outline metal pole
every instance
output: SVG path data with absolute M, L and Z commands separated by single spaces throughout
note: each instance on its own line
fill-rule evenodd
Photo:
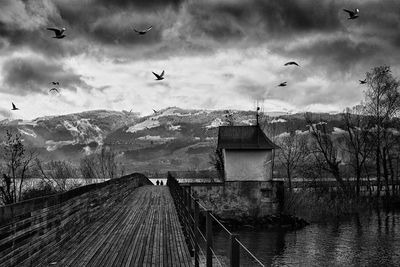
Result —
M 212 267 L 212 252 L 213 242 L 212 223 L 212 219 L 210 214 L 211 212 L 212 211 L 208 210 L 206 212 L 206 237 L 207 241 L 206 258 L 206 266 L 208 267 Z
M 240 265 L 240 248 L 238 243 L 236 239 L 239 236 L 236 234 L 231 234 L 230 237 L 230 246 L 229 251 L 230 263 L 230 267 L 239 267 Z
M 198 200 L 196 197 L 194 204 L 194 227 L 193 231 L 194 235 L 194 253 L 195 267 L 199 267 L 199 234 L 198 230 L 199 226 L 199 205 Z

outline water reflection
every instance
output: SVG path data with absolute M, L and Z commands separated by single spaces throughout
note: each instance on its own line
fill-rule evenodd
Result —
M 299 231 L 290 231 L 276 230 L 252 231 L 248 230 L 239 232 L 240 240 L 267 266 L 400 266 L 400 226 L 397 222 L 400 218 L 400 211 L 383 211 L 375 210 L 361 216 L 354 216 L 345 220 L 328 222 L 319 224 L 313 224 Z M 215 238 L 215 246 L 218 254 L 225 254 L 228 245 L 226 236 L 217 232 Z M 256 266 L 245 257 L 241 261 L 243 266 Z

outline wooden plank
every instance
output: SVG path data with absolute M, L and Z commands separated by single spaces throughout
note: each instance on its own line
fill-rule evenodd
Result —
M 142 206 L 143 210 L 146 210 L 146 213 L 144 213 L 138 225 L 136 225 L 136 228 L 138 228 L 134 242 L 130 245 L 131 247 L 130 252 L 126 260 L 125 265 L 126 266 L 132 266 L 136 258 L 139 257 L 140 250 L 139 249 L 142 241 L 141 238 L 143 235 L 143 230 L 145 227 L 146 216 L 148 213 L 147 205 L 147 201 L 148 195 L 152 194 L 150 193 L 152 192 L 148 191 L 142 196 L 145 201 Z
M 139 209 L 139 213 L 134 214 L 134 216 L 138 218 L 135 221 L 131 226 L 133 229 L 129 238 L 125 243 L 125 249 L 121 254 L 121 258 L 122 259 L 117 262 L 116 266 L 129 266 L 131 261 L 133 260 L 135 252 L 136 252 L 135 245 L 139 242 L 139 237 L 141 232 L 144 227 L 143 223 L 145 219 L 145 215 L 148 211 L 144 208 L 143 209 Z M 141 207 L 145 206 L 144 205 L 144 201 L 143 201 Z
M 141 206 L 139 203 L 141 199 L 137 198 L 131 201 L 128 205 L 135 207 L 129 214 L 129 219 L 124 226 L 120 233 L 121 235 L 121 240 L 118 240 L 118 245 L 114 246 L 115 252 L 111 254 L 109 262 L 111 266 L 121 266 L 123 260 L 133 236 L 133 234 L 137 227 L 131 227 L 136 224 L 141 214 L 144 210 L 137 208 Z

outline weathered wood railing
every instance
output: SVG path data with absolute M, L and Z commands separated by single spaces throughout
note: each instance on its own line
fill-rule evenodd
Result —
M 176 179 L 172 175 L 168 175 L 167 185 L 170 189 L 171 194 L 173 197 L 174 201 L 183 230 L 187 240 L 188 247 L 194 258 L 195 267 L 200 266 L 200 252 L 205 256 L 206 266 L 209 267 L 213 266 L 213 259 L 220 266 L 224 265 L 223 261 L 220 261 L 213 248 L 213 224 L 218 225 L 229 237 L 229 266 L 234 267 L 239 267 L 241 251 L 249 256 L 252 260 L 252 264 L 254 265 L 264 266 L 240 241 L 237 234 L 232 233 L 212 214 L 211 210 L 203 206 L 199 203 L 199 199 L 192 195 L 189 187 L 182 187 Z M 200 212 L 205 216 L 205 233 L 201 232 L 200 221 Z M 205 251 L 202 250 L 201 244 L 205 244 Z
M 62 250 L 64 244 L 73 237 L 79 234 L 84 234 L 87 225 L 92 221 L 110 216 L 107 210 L 117 202 L 123 201 L 136 187 L 152 183 L 143 175 L 139 174 L 132 174 L 117 179 L 113 179 L 99 184 L 92 184 L 74 189 L 66 192 L 45 197 L 38 198 L 0 207 L 0 266 L 27 266 L 34 265 L 39 261 L 44 264 L 43 259 Z

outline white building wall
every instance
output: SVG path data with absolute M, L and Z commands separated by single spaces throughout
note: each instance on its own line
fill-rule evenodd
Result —
M 272 180 L 272 150 L 229 150 L 223 149 L 224 155 L 225 179 L 227 181 L 268 181 Z

